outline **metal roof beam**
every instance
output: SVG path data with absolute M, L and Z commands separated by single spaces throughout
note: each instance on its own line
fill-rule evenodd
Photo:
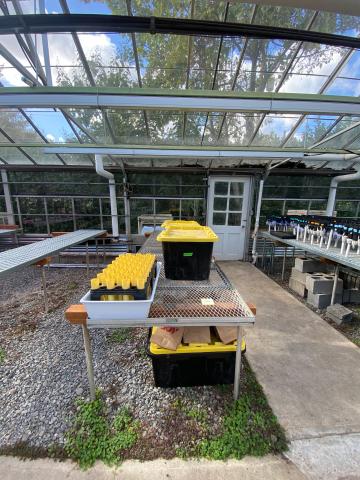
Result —
M 257 25 L 204 20 L 154 17 L 140 17 L 94 14 L 38 14 L 34 15 L 14 15 L 10 17 L 0 17 L 0 34 L 13 34 L 14 32 L 26 34 L 43 33 L 99 32 L 140 33 L 188 35 L 233 36 L 244 36 L 254 38 L 291 40 L 354 48 L 360 48 L 360 39 L 348 36 L 330 34 L 323 32 L 310 31 L 295 29 L 262 25 Z
M 160 90 L 157 94 L 145 89 L 132 89 L 82 88 L 72 87 L 65 89 L 54 87 L 40 87 L 32 90 L 28 88 L 8 88 L 0 90 L 0 107 L 12 107 L 16 108 L 37 107 L 57 108 L 76 107 L 82 107 L 136 109 L 194 111 L 252 112 L 316 114 L 338 114 L 359 115 L 360 98 L 356 97 L 304 94 L 282 94 L 278 93 L 262 94 L 255 92 L 228 92 L 202 91 L 201 94 L 194 92 Z

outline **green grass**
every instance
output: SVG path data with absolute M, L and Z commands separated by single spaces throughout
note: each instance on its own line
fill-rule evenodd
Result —
M 287 444 L 284 432 L 278 423 L 277 419 L 270 408 L 261 387 L 247 364 L 245 362 L 245 378 L 240 398 L 236 402 L 232 402 L 229 406 L 223 421 L 223 432 L 217 437 L 204 439 L 199 443 L 194 452 L 188 452 L 198 457 L 205 457 L 210 459 L 223 460 L 230 458 L 242 459 L 245 455 L 261 456 L 271 453 L 278 453 L 287 449 Z
M 131 337 L 131 333 L 129 328 L 120 328 L 115 330 L 109 335 L 108 340 L 112 343 L 119 343 L 119 344 L 123 343 Z
M 105 406 L 100 393 L 98 392 L 95 400 L 87 403 L 83 400 L 77 400 L 77 411 L 73 421 L 73 425 L 67 433 L 66 437 L 65 450 L 69 457 L 78 462 L 80 467 L 84 469 L 91 467 L 98 459 L 109 465 L 118 465 L 122 459 L 122 452 L 130 448 L 136 443 L 138 437 L 139 423 L 133 420 L 128 410 L 124 409 L 119 410 L 113 421 L 110 423 L 105 414 Z
M 0 349 L 0 365 L 4 363 L 6 357 L 6 353 L 4 349 L 1 346 Z

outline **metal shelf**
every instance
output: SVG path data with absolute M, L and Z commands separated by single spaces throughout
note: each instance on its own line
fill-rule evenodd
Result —
M 45 240 L 9 250 L 0 253 L 0 277 L 10 272 L 22 267 L 33 264 L 42 259 L 53 255 L 69 247 L 85 242 L 103 234 L 107 232 L 104 230 L 78 230 L 76 231 Z
M 302 250 L 310 254 L 329 259 L 338 264 L 346 266 L 355 270 L 360 271 L 360 256 L 355 253 L 351 252 L 346 258 L 345 255 L 340 255 L 340 248 L 331 247 L 327 250 L 325 246 L 321 248 L 315 244 L 312 245 L 307 242 L 299 241 L 292 239 L 282 239 L 270 234 L 269 232 L 259 232 L 259 236 L 270 240 L 274 242 L 279 242 Z

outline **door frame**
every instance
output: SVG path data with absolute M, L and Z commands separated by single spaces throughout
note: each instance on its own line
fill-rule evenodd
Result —
M 249 257 L 249 252 L 248 254 L 251 226 L 251 220 L 253 213 L 254 187 L 254 175 L 232 175 L 220 174 L 218 175 L 214 174 L 208 176 L 207 200 L 206 205 L 206 224 L 209 225 L 210 216 L 211 208 L 211 203 L 213 199 L 210 194 L 210 180 L 222 180 L 226 181 L 237 180 L 245 180 L 249 182 L 249 195 L 246 212 L 242 212 L 243 215 L 246 215 L 244 238 L 244 248 L 243 257 L 238 260 L 248 261 Z

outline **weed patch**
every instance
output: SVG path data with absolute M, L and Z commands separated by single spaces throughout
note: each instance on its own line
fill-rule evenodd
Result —
M 87 403 L 83 400 L 76 401 L 78 409 L 73 422 L 73 426 L 66 435 L 65 452 L 73 459 L 78 462 L 80 467 L 84 469 L 93 466 L 96 460 L 100 460 L 109 465 L 118 465 L 122 459 L 122 453 L 131 447 L 136 443 L 138 436 L 139 424 L 133 420 L 129 412 L 125 409 L 121 409 L 117 414 L 111 423 L 106 417 L 105 410 L 105 406 L 100 393 L 98 392 L 95 400 Z

